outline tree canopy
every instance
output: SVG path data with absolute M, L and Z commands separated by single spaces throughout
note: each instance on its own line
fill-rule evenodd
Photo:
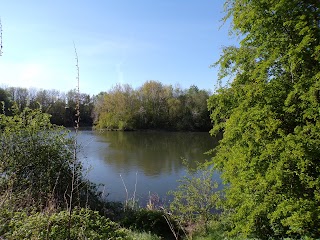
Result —
M 207 107 L 207 103 L 210 93 L 205 90 L 199 90 L 196 86 L 192 86 L 187 90 L 183 90 L 178 87 L 173 87 L 170 85 L 165 85 L 157 81 L 147 81 L 140 87 L 134 90 L 129 84 L 117 85 L 107 92 L 99 94 L 95 102 L 94 113 L 96 128 L 117 129 L 123 130 L 140 129 L 156 129 L 179 130 L 204 131 L 208 131 L 211 126 L 209 114 Z
M 226 184 L 225 212 L 230 220 L 230 234 L 263 238 L 276 237 L 320 237 L 320 167 L 319 163 L 320 149 L 320 41 L 320 2 L 312 0 L 227 0 L 225 20 L 232 18 L 232 31 L 242 39 L 239 46 L 225 47 L 218 63 L 220 67 L 220 80 L 231 75 L 233 80 L 221 87 L 209 100 L 208 105 L 214 125 L 211 134 L 223 133 L 223 137 L 212 161 L 215 167 L 222 172 L 222 177 Z

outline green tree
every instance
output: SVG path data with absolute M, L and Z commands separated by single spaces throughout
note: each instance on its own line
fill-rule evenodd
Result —
M 89 96 L 91 95 L 82 93 L 80 96 L 80 115 L 81 125 L 84 126 L 92 126 L 93 122 L 92 114 L 94 106 L 93 99 L 94 98 Z
M 99 95 L 96 101 L 94 112 L 95 112 L 95 121 L 97 128 L 120 129 L 120 130 L 131 129 L 135 127 L 135 116 L 138 112 L 137 107 L 137 101 L 135 92 L 130 85 L 124 84 L 126 85 L 118 85 L 114 86 L 111 90 L 106 93 L 103 93 Z
M 188 127 L 189 129 L 198 130 L 206 130 L 210 129 L 211 125 L 209 114 L 207 107 L 207 101 L 209 97 L 209 92 L 208 92 L 204 90 L 199 90 L 197 86 L 193 85 L 191 85 L 186 94 L 185 113 L 186 122 L 190 125 Z
M 170 89 L 166 89 L 164 85 L 157 81 L 146 81 L 139 90 L 139 94 L 142 101 L 142 105 L 146 112 L 147 123 L 147 127 L 152 128 L 160 128 L 165 126 L 167 117 L 168 110 L 167 105 L 167 99 L 170 93 Z
M 279 238 L 286 237 L 300 238 L 304 236 L 315 238 L 320 238 L 320 169 L 319 165 L 320 147 L 320 53 L 320 1 L 284 0 L 280 1 L 254 0 L 229 0 L 226 4 L 227 14 L 225 19 L 232 18 L 233 30 L 242 38 L 239 47 L 226 47 L 218 63 L 220 67 L 220 79 L 232 75 L 234 81 L 220 88 L 210 99 L 208 105 L 214 125 L 212 135 L 223 130 L 223 137 L 213 159 L 214 166 L 222 172 L 222 177 L 227 184 L 226 191 L 225 211 L 229 213 L 230 227 L 230 234 L 263 238 L 275 237 Z
M 11 87 L 7 89 L 6 90 L 9 95 L 10 95 L 10 99 L 15 102 L 17 106 L 20 110 L 20 111 L 25 108 L 28 104 L 28 91 L 26 88 L 16 87 Z
M 81 126 L 92 126 L 93 120 L 92 114 L 94 106 L 93 99 L 88 94 L 80 93 L 79 96 L 77 90 L 71 90 L 67 92 L 66 96 L 61 95 L 56 102 L 56 107 L 54 103 L 52 109 L 48 112 L 54 116 L 59 116 L 57 120 L 65 119 L 65 123 L 64 126 L 70 127 L 74 126 L 75 120 L 77 99 L 79 98 L 80 110 L 80 114 Z M 60 113 L 55 110 L 60 110 Z
M 182 125 L 181 120 L 183 117 L 183 108 L 182 101 L 178 98 L 170 97 L 167 102 L 168 106 L 168 112 L 169 124 L 169 128 L 180 130 L 184 129 L 183 128 L 183 123 Z

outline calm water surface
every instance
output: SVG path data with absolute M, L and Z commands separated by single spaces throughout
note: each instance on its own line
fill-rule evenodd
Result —
M 182 162 L 183 157 L 194 167 L 196 161 L 203 162 L 212 156 L 203 154 L 216 146 L 217 140 L 213 138 L 207 133 L 169 132 L 109 132 L 81 131 L 78 140 L 82 148 L 81 155 L 81 159 L 86 167 L 90 166 L 90 170 L 87 175 L 92 182 L 104 184 L 104 192 L 109 194 L 107 199 L 111 200 L 122 201 L 126 200 L 126 193 L 122 178 L 127 188 L 129 197 L 133 197 L 136 180 L 136 197 L 143 206 L 149 194 L 157 194 L 164 200 L 166 200 L 168 191 L 176 188 L 178 179 L 185 175 L 186 169 Z M 219 175 L 214 176 L 219 182 Z

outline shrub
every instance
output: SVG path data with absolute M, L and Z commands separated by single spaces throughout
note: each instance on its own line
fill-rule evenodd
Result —
M 150 210 L 144 209 L 140 208 L 142 209 L 134 210 L 129 210 L 125 212 L 123 217 L 120 222 L 121 225 L 130 229 L 148 232 L 167 238 L 168 236 L 172 237 L 172 233 L 164 217 L 164 213 L 161 211 Z
M 207 231 L 207 223 L 218 215 L 213 214 L 217 209 L 220 198 L 220 194 L 217 189 L 218 188 L 218 184 L 212 180 L 213 170 L 202 165 L 200 165 L 195 169 L 188 170 L 188 174 L 181 179 L 177 191 L 170 191 L 169 194 L 173 196 L 173 200 L 170 204 L 169 208 L 175 219 L 186 231 L 190 233 L 196 230 L 200 227 L 204 227 Z
M 27 108 L 20 113 L 15 110 L 13 116 L 0 115 L 0 193 L 10 193 L 13 198 L 17 207 L 33 206 L 42 209 L 46 207 L 49 202 L 58 205 L 65 205 L 69 201 L 69 197 L 73 195 L 73 204 L 85 204 L 93 198 L 97 196 L 95 186 L 83 178 L 82 173 L 82 164 L 74 157 L 78 149 L 66 128 L 55 126 L 50 123 L 50 115 L 42 113 L 40 109 L 34 110 Z
M 61 211 L 57 213 L 51 214 L 42 213 L 38 212 L 28 215 L 24 212 L 16 212 L 10 222 L 9 229 L 4 236 L 7 239 L 71 239 L 69 240 L 78 239 L 130 239 L 125 229 L 121 229 L 119 225 L 102 216 L 97 212 L 83 208 L 80 209 L 76 208 L 72 211 L 71 218 L 71 224 L 70 237 L 69 234 L 69 218 L 70 216 L 68 211 Z

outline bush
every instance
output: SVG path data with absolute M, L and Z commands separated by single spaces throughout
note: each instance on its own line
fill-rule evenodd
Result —
M 152 233 L 141 232 L 129 231 L 129 235 L 132 240 L 161 240 L 162 238 L 156 235 L 150 234 Z
M 0 115 L 0 192 L 3 193 L 7 192 L 11 195 L 10 199 L 14 199 L 16 207 L 23 207 L 30 206 L 42 209 L 46 207 L 50 203 L 60 206 L 70 203 L 69 198 L 73 195 L 73 205 L 84 205 L 93 198 L 97 197 L 95 186 L 83 178 L 82 173 L 82 164 L 75 158 L 78 148 L 66 129 L 62 127 L 55 126 L 50 123 L 50 115 L 42 113 L 40 109 L 34 110 L 26 108 L 21 112 L 17 112 L 17 110 L 13 110 L 14 114 L 13 116 Z
M 166 221 L 164 217 L 164 213 L 161 211 L 157 211 L 144 209 L 132 210 L 131 211 L 130 209 L 125 212 L 123 217 L 120 221 L 120 224 L 125 227 L 133 230 L 137 230 L 141 231 L 150 232 L 157 235 L 167 238 L 168 236 L 172 237 L 172 233 L 167 222 Z
M 38 212 L 28 215 L 24 212 L 16 212 L 11 220 L 9 224 L 9 228 L 3 236 L 7 239 L 68 239 L 72 240 L 81 239 L 130 239 L 126 230 L 119 227 L 119 225 L 102 216 L 97 212 L 88 209 L 80 208 L 82 209 L 75 208 L 72 212 L 71 217 L 70 234 L 69 231 L 69 218 L 70 216 L 68 211 L 61 211 L 57 213 L 51 214 L 42 213 Z
M 179 180 L 180 183 L 177 190 L 168 192 L 175 198 L 170 204 L 169 208 L 173 215 L 175 220 L 188 232 L 191 233 L 202 228 L 206 231 L 210 220 L 217 216 L 217 214 L 213 214 L 217 209 L 220 198 L 220 194 L 217 189 L 218 187 L 218 183 L 212 181 L 213 170 L 202 165 L 198 165 L 197 169 L 192 169 L 188 171 L 188 175 Z

